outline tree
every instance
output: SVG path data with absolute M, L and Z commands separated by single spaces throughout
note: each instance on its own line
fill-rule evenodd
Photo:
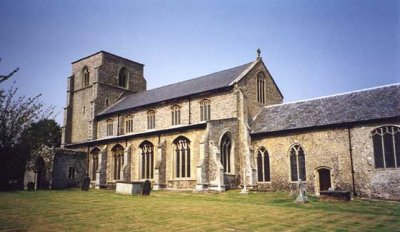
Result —
M 15 74 L 19 69 L 20 68 L 18 68 L 14 69 L 11 73 L 4 75 L 0 75 L 0 82 L 1 84 L 4 80 L 5 81 Z M 1 57 L 0 60 L 1 62 Z
M 39 100 L 40 94 L 33 97 L 17 96 L 18 88 L 15 87 L 15 81 L 8 91 L 0 90 L 0 188 L 7 186 L 10 178 L 17 179 L 21 174 L 21 170 L 25 169 L 25 164 L 31 153 L 30 152 L 26 153 L 26 145 L 20 142 L 26 142 L 26 138 L 22 139 L 23 133 L 28 133 L 30 126 L 42 119 L 50 118 L 53 115 L 54 107 L 45 107 L 43 103 Z

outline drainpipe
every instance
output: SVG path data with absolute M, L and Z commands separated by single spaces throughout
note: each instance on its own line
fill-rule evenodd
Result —
M 87 150 L 87 159 L 86 172 L 86 176 L 89 176 L 89 167 L 90 163 L 89 158 L 90 147 L 88 145 Z
M 349 150 L 351 165 L 352 182 L 353 188 L 353 196 L 357 196 L 356 190 L 355 187 L 355 179 L 354 175 L 355 171 L 354 172 L 353 157 L 352 152 L 353 148 L 352 150 L 351 133 L 351 129 L 350 127 L 346 128 L 348 129 L 348 136 L 349 146 Z

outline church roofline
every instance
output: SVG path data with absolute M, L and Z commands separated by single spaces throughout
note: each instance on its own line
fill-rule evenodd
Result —
M 75 61 L 71 62 L 71 64 L 74 64 L 81 61 L 96 55 L 102 53 L 108 55 L 113 56 L 119 59 L 122 59 L 129 62 L 144 66 L 144 64 L 128 59 L 114 54 L 103 50 L 101 50 L 97 52 L 82 58 Z

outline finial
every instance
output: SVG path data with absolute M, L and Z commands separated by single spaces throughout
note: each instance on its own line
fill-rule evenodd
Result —
M 260 58 L 261 50 L 259 49 L 257 49 L 257 58 Z

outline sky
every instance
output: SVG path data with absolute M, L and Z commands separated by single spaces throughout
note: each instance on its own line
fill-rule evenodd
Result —
M 148 1 L 142 0 L 138 1 L 42 0 L 0 0 L 0 74 L 10 73 L 16 67 L 21 68 L 11 79 L 1 84 L 0 88 L 7 89 L 15 82 L 20 95 L 33 96 L 42 93 L 40 100 L 48 106 L 55 106 L 57 115 L 56 121 L 62 125 L 66 97 L 67 77 L 71 75 L 71 62 L 102 50 L 145 64 L 144 76 L 150 89 L 193 78 L 254 61 L 257 55 L 256 50 L 260 47 L 263 60 L 284 96 L 284 102 L 306 99 L 396 83 L 400 83 L 400 0 L 371 1 L 367 0 L 296 0 L 198 1 L 190 0 Z

